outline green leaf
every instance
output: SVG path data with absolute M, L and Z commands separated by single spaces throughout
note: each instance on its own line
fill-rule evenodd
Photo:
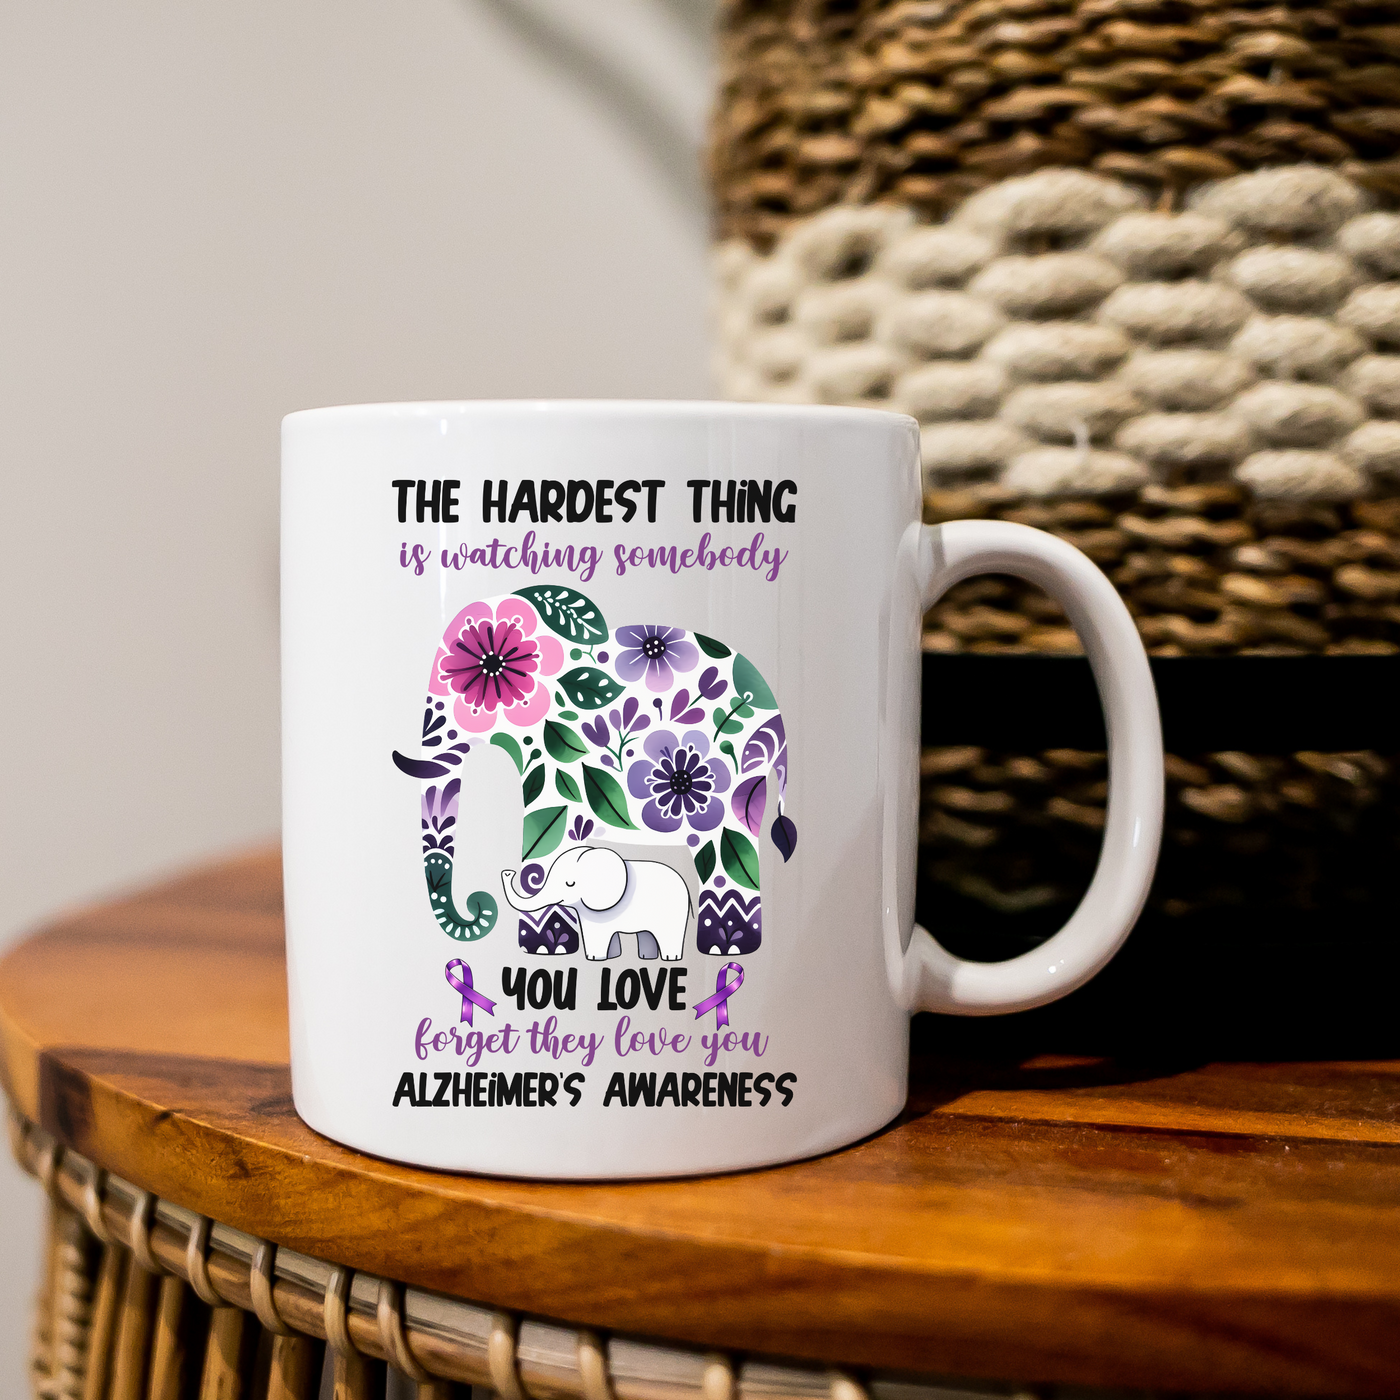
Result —
M 539 810 L 525 814 L 522 832 L 522 858 L 526 860 L 541 857 L 550 853 L 560 844 L 565 832 L 567 810 L 563 805 Z
M 573 589 L 552 585 L 534 586 L 516 591 L 515 595 L 526 599 L 535 607 L 546 624 L 556 633 L 581 646 L 591 647 L 608 640 L 609 631 L 601 610 L 585 596 Z
M 721 705 L 713 711 L 712 720 L 716 727 L 716 732 L 736 734 L 742 732 L 744 726 L 740 720 L 732 717 L 730 711 Z
M 491 738 L 490 743 L 500 748 L 510 756 L 516 767 L 518 772 L 523 772 L 525 764 L 522 752 L 518 743 L 510 735 L 503 733 L 497 733 Z
M 733 683 L 737 693 L 748 697 L 753 705 L 761 709 L 778 709 L 777 702 L 766 682 L 753 664 L 740 654 L 735 660 L 733 667 Z
M 588 751 L 579 735 L 569 727 L 547 718 L 544 723 L 543 730 L 544 744 L 549 753 L 557 762 L 567 764 L 585 756 Z
M 614 777 L 602 769 L 583 765 L 584 790 L 588 803 L 594 814 L 607 824 L 626 829 L 637 829 L 629 816 L 625 794 Z
M 582 802 L 582 796 L 575 780 L 563 769 L 556 770 L 555 784 L 557 792 L 569 801 L 577 803 Z
M 554 697 L 558 705 L 562 707 L 566 707 L 568 703 L 562 692 L 556 690 Z
M 731 655 L 731 649 L 719 642 L 698 633 L 692 633 L 695 642 L 707 656 L 717 659 L 721 659 Z
M 720 847 L 721 858 L 725 871 L 735 883 L 755 891 L 759 891 L 759 862 L 756 849 L 747 836 L 725 827 L 722 832 Z
M 589 667 L 582 667 L 569 671 L 560 677 L 560 684 L 576 705 L 583 710 L 597 710 L 615 700 L 624 693 L 625 687 L 600 669 Z
M 559 712 L 559 718 L 567 720 L 576 720 L 580 717 L 574 712 L 567 709 L 561 709 Z M 560 696 L 561 704 L 565 703 Z
M 694 856 L 694 860 L 698 876 L 702 884 L 708 881 L 715 868 L 716 856 L 713 840 L 705 844 Z
M 542 763 L 539 767 L 533 769 L 525 779 L 522 787 L 524 804 L 527 808 L 539 796 L 545 785 L 545 768 Z

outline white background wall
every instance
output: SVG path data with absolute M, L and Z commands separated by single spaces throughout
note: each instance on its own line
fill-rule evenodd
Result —
M 546 395 L 692 397 L 706 393 L 704 229 L 672 197 L 634 137 L 470 0 L 243 0 L 231 7 L 134 0 L 99 5 L 50 0 L 0 10 L 0 667 L 0 943 L 67 906 L 135 886 L 187 864 L 273 838 L 278 824 L 276 548 L 277 423 L 286 411 L 319 404 L 410 398 Z M 0 1395 L 21 1396 L 31 1291 L 39 1241 L 39 1192 L 4 1156 L 0 1184 Z M 666 82 L 666 33 L 659 33 L 654 72 Z

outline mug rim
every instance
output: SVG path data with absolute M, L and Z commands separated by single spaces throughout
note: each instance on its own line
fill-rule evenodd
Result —
M 868 423 L 872 426 L 919 425 L 911 415 L 893 410 L 838 405 L 786 404 L 697 399 L 519 399 L 393 401 L 325 406 L 294 411 L 282 417 L 282 428 L 320 425 L 327 422 L 365 420 L 410 421 L 451 416 L 459 419 L 546 416 L 571 414 L 590 417 L 697 418 Z

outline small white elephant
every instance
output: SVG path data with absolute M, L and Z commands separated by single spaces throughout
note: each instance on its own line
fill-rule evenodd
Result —
M 651 860 L 627 860 L 609 848 L 578 845 L 561 850 L 554 858 L 539 889 L 531 894 L 519 886 L 516 870 L 502 870 L 502 884 L 507 902 L 519 912 L 535 912 L 554 904 L 573 908 L 579 920 L 585 957 L 601 961 L 621 954 L 621 934 L 636 935 L 638 957 L 676 961 L 682 957 L 686 930 L 693 909 L 686 880 L 671 865 Z

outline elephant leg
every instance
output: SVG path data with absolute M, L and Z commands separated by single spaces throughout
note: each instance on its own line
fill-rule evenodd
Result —
M 702 890 L 698 912 L 697 943 L 700 952 L 713 955 L 741 955 L 757 951 L 761 945 L 762 931 L 761 896 L 756 892 L 747 898 L 732 886 L 721 893 L 708 888 Z
M 519 945 L 526 953 L 542 955 L 571 954 L 577 952 L 579 945 L 578 931 L 558 907 L 551 907 L 542 915 L 523 913 L 519 920 Z
M 638 957 L 643 960 L 655 960 L 661 951 L 656 937 L 650 930 L 639 930 L 636 934 Z
M 656 939 L 662 960 L 671 962 L 679 960 L 683 953 L 685 933 L 688 920 L 688 914 L 677 921 L 672 922 L 661 930 Z
M 585 957 L 589 960 L 610 960 L 621 955 L 621 944 L 620 935 L 614 930 L 585 923 L 583 929 L 583 942 Z

